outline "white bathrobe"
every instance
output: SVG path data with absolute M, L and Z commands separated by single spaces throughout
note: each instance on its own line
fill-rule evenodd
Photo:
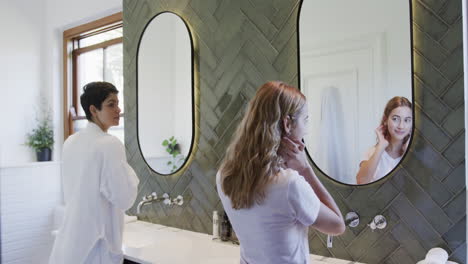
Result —
M 57 234 L 50 258 L 49 264 L 105 264 L 122 263 L 123 259 L 122 246 L 122 239 L 124 211 L 131 207 L 136 199 L 138 179 L 132 168 L 128 165 L 123 144 L 115 137 L 102 131 L 96 124 L 89 122 L 85 129 L 69 137 L 65 142 L 63 147 L 62 182 L 65 206 L 64 220 Z

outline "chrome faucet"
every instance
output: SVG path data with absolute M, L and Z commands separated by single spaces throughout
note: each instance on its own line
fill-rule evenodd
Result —
M 179 195 L 177 197 L 172 199 L 171 201 L 171 205 L 174 205 L 175 204 L 180 206 L 183 205 L 184 201 L 183 196 Z
M 376 215 L 370 224 L 367 225 L 372 229 L 370 230 L 374 231 L 376 229 L 384 229 L 386 227 L 387 223 L 386 218 L 382 215 Z
M 140 201 L 137 207 L 137 214 L 140 214 L 141 210 L 141 207 L 146 204 L 150 204 L 149 203 L 162 201 L 166 204 L 170 203 L 171 202 L 168 194 L 166 193 L 163 194 L 161 198 L 158 198 L 156 193 L 154 192 L 149 195 L 142 197 L 142 201 Z
M 345 217 L 345 224 L 350 227 L 355 227 L 359 225 L 359 215 L 355 212 L 348 212 Z
M 171 199 L 170 196 L 166 193 L 163 194 L 161 198 L 158 198 L 156 193 L 154 192 L 149 195 L 142 197 L 142 200 L 138 203 L 137 210 L 137 215 L 139 215 L 141 211 L 141 207 L 146 204 L 148 204 L 154 202 L 159 202 L 161 201 L 166 205 L 170 206 L 175 205 L 179 205 L 179 206 L 183 205 L 184 201 L 183 196 L 179 195 L 175 198 Z
M 348 212 L 345 217 L 345 224 L 350 227 L 356 227 L 358 224 L 359 226 L 359 215 L 355 212 Z M 327 235 L 327 248 L 332 248 L 333 242 L 333 236 L 329 235 Z

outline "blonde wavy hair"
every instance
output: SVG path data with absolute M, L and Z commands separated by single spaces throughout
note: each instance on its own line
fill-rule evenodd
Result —
M 306 103 L 306 97 L 296 88 L 279 81 L 272 81 L 266 83 L 259 88 L 256 94 L 249 103 L 247 110 L 232 139 L 220 168 L 222 187 L 223 191 L 230 198 L 233 209 L 249 208 L 255 203 L 259 204 L 263 202 L 267 186 L 275 177 L 282 165 L 282 159 L 277 153 L 282 137 L 285 133 L 282 121 L 289 116 L 293 122 Z

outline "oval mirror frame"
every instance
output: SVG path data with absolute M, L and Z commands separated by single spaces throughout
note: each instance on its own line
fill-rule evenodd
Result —
M 313 165 L 320 173 L 328 178 L 333 182 L 339 185 L 343 185 L 355 187 L 367 186 L 381 183 L 389 179 L 393 172 L 398 169 L 401 164 L 405 159 L 411 148 L 416 127 L 415 124 L 415 104 L 414 81 L 415 83 L 414 74 L 414 59 L 413 48 L 414 44 L 413 37 L 413 30 L 412 1 L 410 0 L 406 0 L 408 4 L 409 19 L 408 23 L 409 31 L 409 48 L 408 46 L 409 54 L 410 78 L 411 80 L 408 85 L 411 85 L 411 98 L 408 98 L 412 105 L 411 114 L 412 112 L 412 127 L 409 134 L 410 136 L 407 149 L 403 154 L 400 161 L 386 174 L 382 177 L 372 182 L 361 184 L 353 184 L 340 181 L 329 175 L 315 162 L 307 146 L 305 149 L 307 156 Z M 298 87 L 304 94 L 303 81 L 303 77 L 301 74 L 301 54 L 300 21 L 304 2 L 309 0 L 301 0 L 299 5 L 296 24 L 297 28 L 296 34 L 297 38 L 297 58 L 298 80 Z M 383 113 L 383 106 L 381 111 Z
M 195 140 L 197 140 L 196 125 L 198 116 L 196 112 L 196 106 L 198 101 L 196 97 L 195 85 L 194 42 L 192 31 L 186 21 L 179 15 L 170 11 L 165 11 L 156 14 L 146 23 L 139 38 L 136 55 L 136 128 L 136 134 L 138 147 L 142 158 L 149 169 L 155 174 L 163 176 L 177 176 L 182 174 L 188 167 L 193 158 L 193 154 L 196 150 Z M 191 72 L 190 81 L 190 90 L 191 94 L 190 98 L 191 106 L 191 136 L 190 143 L 187 154 L 180 166 L 170 173 L 162 173 L 157 171 L 148 163 L 147 159 L 143 153 L 140 136 L 140 122 L 141 122 L 139 114 L 140 111 L 139 94 L 140 85 L 139 80 L 139 72 L 140 50 L 142 39 L 151 23 L 154 22 L 157 17 L 164 14 L 172 14 L 182 22 L 187 32 L 190 42 L 190 74 Z

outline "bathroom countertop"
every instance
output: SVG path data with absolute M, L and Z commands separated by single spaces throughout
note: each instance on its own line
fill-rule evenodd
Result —
M 239 246 L 229 242 L 222 242 L 218 240 L 213 240 L 211 235 L 194 232 L 141 221 L 134 221 L 125 224 L 123 239 L 123 249 L 125 258 L 132 261 L 144 264 L 185 264 L 189 263 L 224 264 L 238 264 L 239 260 L 240 250 Z M 358 263 L 351 261 L 325 257 L 311 254 L 311 263 L 324 264 L 345 264 Z

